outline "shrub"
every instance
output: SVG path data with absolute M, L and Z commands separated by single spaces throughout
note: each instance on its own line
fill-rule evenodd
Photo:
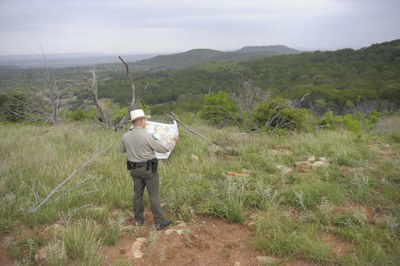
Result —
M 231 124 L 235 120 L 236 108 L 234 103 L 231 99 L 229 94 L 221 90 L 217 94 L 213 95 L 207 95 L 204 99 L 204 107 L 199 114 L 202 119 L 207 120 L 210 124 L 215 125 L 220 125 Z
M 325 114 L 321 122 L 322 126 L 325 128 L 330 129 L 334 129 L 340 127 L 342 127 L 353 132 L 359 133 L 361 130 L 360 124 L 355 120 L 351 114 L 348 114 L 344 116 L 337 115 L 339 116 L 334 116 L 332 111 L 329 112 L 325 113 Z
M 81 109 L 81 108 L 76 109 L 72 111 L 69 111 L 66 115 L 67 119 L 73 121 L 85 121 L 92 120 L 96 119 L 97 115 L 97 111 L 94 107 L 90 107 L 90 108 Z
M 310 113 L 305 109 L 299 109 L 291 107 L 287 101 L 281 98 L 272 98 L 267 102 L 258 106 L 253 113 L 253 118 L 255 123 L 258 128 L 266 128 L 275 130 L 279 129 L 290 130 L 303 130 L 310 131 L 316 123 L 317 119 Z

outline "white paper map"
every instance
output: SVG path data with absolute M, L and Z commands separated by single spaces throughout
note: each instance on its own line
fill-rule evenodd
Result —
M 175 136 L 179 135 L 178 127 L 176 122 L 175 119 L 173 124 L 167 124 L 156 122 L 150 121 L 146 121 L 146 126 L 145 130 L 149 133 L 155 136 L 161 143 L 165 144 L 171 141 Z M 163 153 L 159 153 L 155 152 L 156 157 L 159 159 L 167 159 L 169 156 L 171 152 Z

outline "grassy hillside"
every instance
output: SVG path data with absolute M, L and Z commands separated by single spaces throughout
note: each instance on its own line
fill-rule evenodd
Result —
M 234 223 L 246 224 L 254 236 L 252 240 L 253 246 L 266 255 L 275 257 L 282 263 L 288 260 L 299 260 L 320 265 L 334 264 L 347 265 L 396 265 L 400 258 L 400 187 L 399 170 L 400 150 L 399 117 L 383 121 L 377 127 L 377 133 L 355 133 L 339 130 L 275 135 L 259 132 L 244 134 L 232 129 L 219 130 L 193 121 L 191 127 L 213 139 L 208 143 L 181 128 L 181 140 L 167 161 L 161 161 L 160 169 L 162 198 L 171 219 L 190 221 L 193 215 L 207 214 Z M 0 155 L 0 238 L 8 256 L 24 265 L 36 264 L 34 257 L 46 246 L 47 255 L 43 262 L 47 265 L 99 265 L 102 246 L 115 244 L 122 232 L 129 232 L 132 237 L 140 237 L 140 229 L 128 226 L 131 215 L 131 179 L 125 168 L 125 156 L 117 150 L 123 132 L 114 132 L 95 124 L 62 124 L 52 127 L 42 127 L 19 124 L 0 124 Z M 35 213 L 29 212 L 58 185 L 92 156 L 111 145 L 105 153 L 81 170 L 43 205 Z M 325 241 L 327 237 L 345 247 L 340 255 Z M 23 227 L 30 227 L 34 234 L 24 234 Z
M 330 111 L 343 114 L 352 109 L 369 108 L 397 110 L 400 105 L 399 99 L 400 89 L 399 82 L 400 70 L 400 40 L 379 44 L 357 50 L 347 49 L 325 52 L 320 51 L 297 54 L 274 56 L 267 58 L 245 62 L 240 61 L 205 64 L 196 67 L 184 69 L 179 71 L 173 70 L 150 73 L 137 73 L 137 79 L 138 87 L 143 87 L 148 81 L 150 85 L 144 100 L 145 104 L 156 104 L 172 102 L 184 95 L 191 96 L 215 93 L 219 90 L 229 91 L 236 87 L 241 76 L 253 80 L 256 85 L 274 96 L 279 96 L 287 99 L 300 100 L 306 93 L 302 106 L 320 114 Z M 100 94 L 104 97 L 116 99 L 121 103 L 129 101 L 129 85 L 127 79 L 120 75 L 111 78 L 100 84 Z

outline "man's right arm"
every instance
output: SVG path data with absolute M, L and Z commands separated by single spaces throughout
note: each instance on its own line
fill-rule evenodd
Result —
M 165 145 L 163 144 L 157 139 L 153 136 L 150 135 L 150 136 L 148 139 L 149 144 L 152 149 L 157 152 L 162 153 L 172 151 L 176 144 L 179 139 L 179 137 L 177 136 L 171 141 L 165 144 Z

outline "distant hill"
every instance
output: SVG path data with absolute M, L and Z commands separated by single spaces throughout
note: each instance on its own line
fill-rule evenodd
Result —
M 241 48 L 241 49 L 229 52 L 225 52 L 209 49 L 195 49 L 182 53 L 166 55 L 161 55 L 144 60 L 138 61 L 133 64 L 137 69 L 144 70 L 182 69 L 207 63 L 216 62 L 239 61 L 248 61 L 266 58 L 270 56 L 288 54 L 296 54 L 301 52 L 301 51 L 287 47 L 283 45 L 276 45 L 274 46 L 250 46 Z
M 219 57 L 225 53 L 216 50 L 208 49 L 194 49 L 182 53 L 166 55 L 159 55 L 152 58 L 139 61 L 134 63 L 135 67 L 151 69 L 155 70 L 158 69 L 181 69 L 187 67 L 208 63 Z
M 238 53 L 267 53 L 286 54 L 291 54 L 300 53 L 301 51 L 282 45 L 275 45 L 271 46 L 247 46 L 233 52 Z

